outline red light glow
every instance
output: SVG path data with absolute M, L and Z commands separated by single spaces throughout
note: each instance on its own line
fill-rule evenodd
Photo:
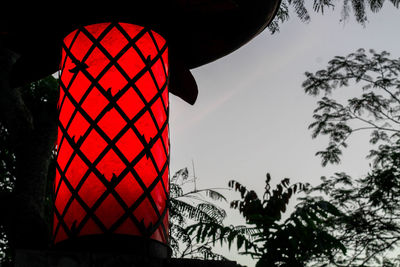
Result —
M 69 34 L 64 40 L 62 52 L 60 94 L 58 105 L 59 115 L 57 149 L 57 169 L 54 187 L 55 193 L 55 206 L 53 235 L 55 243 L 72 238 L 81 236 L 106 234 L 142 236 L 166 243 L 168 239 L 168 214 L 166 202 L 169 191 L 168 173 L 169 155 L 168 116 L 168 49 L 165 41 L 159 34 L 140 26 L 123 23 L 102 23 L 82 27 Z

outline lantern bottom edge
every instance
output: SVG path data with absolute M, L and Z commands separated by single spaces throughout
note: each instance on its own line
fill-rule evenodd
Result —
M 120 234 L 114 234 L 109 236 L 99 235 L 89 235 L 76 237 L 61 241 L 53 245 L 52 250 L 88 252 L 95 252 L 112 253 L 116 252 L 124 254 L 137 255 L 142 257 L 146 257 L 162 259 L 166 259 L 171 257 L 172 251 L 168 245 L 153 239 L 137 236 L 131 236 Z

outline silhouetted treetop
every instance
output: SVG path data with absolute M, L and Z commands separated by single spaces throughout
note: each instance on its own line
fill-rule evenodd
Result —
M 309 22 L 311 19 L 310 13 L 313 12 L 324 14 L 328 10 L 340 9 L 341 11 L 340 22 L 346 22 L 352 16 L 354 16 L 357 22 L 363 25 L 368 21 L 367 13 L 369 12 L 376 13 L 380 11 L 385 4 L 385 0 L 315 0 L 310 4 L 311 1 L 299 0 L 283 0 L 275 18 L 269 26 L 269 30 L 273 33 L 279 30 L 279 24 L 288 20 L 291 8 L 293 11 L 300 20 L 304 22 Z M 400 0 L 388 0 L 395 8 L 399 8 Z

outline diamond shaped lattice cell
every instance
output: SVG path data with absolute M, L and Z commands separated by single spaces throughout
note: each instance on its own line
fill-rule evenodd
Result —
M 110 150 L 102 159 L 96 167 L 99 172 L 103 174 L 105 178 L 109 181 L 114 177 L 118 177 L 121 172 L 126 168 L 126 166 L 122 161 L 120 157 L 112 150 Z
M 82 72 L 78 72 L 78 73 L 76 76 L 75 80 L 70 86 L 68 89 L 69 92 L 76 102 L 79 102 L 84 94 L 88 91 L 89 86 L 92 84 L 88 79 Z
M 128 44 L 128 41 L 119 30 L 115 27 L 114 26 L 100 42 L 101 44 L 109 54 L 113 57 L 114 57 L 119 53 L 120 53 L 123 48 Z
M 134 48 L 129 48 L 126 53 L 125 53 L 118 59 L 118 63 L 124 70 L 131 79 L 135 77 L 140 71 L 145 68 L 145 64 Z M 132 62 L 136 62 L 133 65 Z
M 79 194 L 80 198 L 85 202 L 87 206 L 92 207 L 95 203 L 103 194 L 106 190 L 107 189 L 106 187 L 94 173 L 90 173 L 89 175 L 79 190 L 78 194 Z
M 72 195 L 71 192 L 64 182 L 62 181 L 58 190 L 57 193 L 55 201 L 55 207 L 60 214 L 62 214 L 63 213 L 67 203 Z
M 90 126 L 86 119 L 85 119 L 78 111 L 74 117 L 73 117 L 70 125 L 67 130 L 69 136 L 75 140 L 75 142 L 78 142 L 79 138 L 84 135 L 86 131 L 89 127 Z
M 143 55 L 145 59 L 146 58 L 150 57 L 150 59 L 154 59 L 158 54 L 158 52 L 153 41 L 153 40 L 149 34 L 150 33 L 145 33 L 136 43 L 136 44 Z
M 70 119 L 75 109 L 74 105 L 71 102 L 68 98 L 65 98 L 61 107 L 60 106 L 59 121 L 63 126 L 65 128 L 69 122 Z
M 158 91 L 154 82 L 149 72 L 147 72 L 135 83 L 138 89 L 139 88 L 145 88 L 141 90 L 140 90 L 146 101 L 146 102 L 150 102 L 156 95 Z
M 129 119 L 133 119 L 145 106 L 144 104 L 138 95 L 134 90 L 133 88 L 129 88 L 127 92 L 121 96 L 117 102 L 117 103 L 121 108 L 122 110 Z
M 113 224 L 124 214 L 124 210 L 114 197 L 110 194 L 102 203 L 99 208 L 95 211 L 95 215 L 100 219 L 107 229 L 110 229 Z
M 126 122 L 121 116 L 115 109 L 112 109 L 106 113 L 99 122 L 98 124 L 101 128 L 107 135 L 110 139 L 113 139 L 122 129 L 126 124 Z
M 75 155 L 75 156 L 72 160 L 72 161 L 67 170 L 65 175 L 68 177 L 68 182 L 75 188 L 81 180 L 85 174 L 88 169 L 88 167 L 82 159 L 77 155 Z
M 131 173 L 128 173 L 122 180 L 115 188 L 116 191 L 121 197 L 128 207 L 132 206 L 135 202 L 144 192 L 140 185 L 139 184 Z
M 104 71 L 104 68 L 110 63 L 108 58 L 103 54 L 99 48 L 95 48 L 91 53 L 86 61 L 84 66 L 92 77 L 96 78 L 100 73 L 100 72 Z
M 121 73 L 117 69 L 117 68 L 113 66 L 108 70 L 100 80 L 99 82 L 102 87 L 113 96 L 115 95 L 122 89 L 127 85 L 127 82 Z
M 79 202 L 75 199 L 74 199 L 71 204 L 68 208 L 64 217 L 63 220 L 68 227 L 73 230 L 76 229 L 86 214 L 86 212 Z
M 93 44 L 85 34 L 79 31 L 77 36 L 74 36 L 72 37 L 77 39 L 73 40 L 72 41 L 72 46 L 70 49 L 70 51 L 74 58 L 79 61 L 82 61 L 84 57 L 87 53 L 90 48 Z
M 55 198 L 54 242 L 86 235 L 108 235 L 119 234 L 150 237 L 164 243 L 168 241 L 166 217 L 166 202 L 168 191 L 168 89 L 168 55 L 165 40 L 158 34 L 140 26 L 123 23 L 100 23 L 79 28 L 65 38 L 62 50 L 60 96 L 58 103 L 59 115 L 59 125 L 57 143 L 57 172 L 54 186 Z
M 93 163 L 103 151 L 107 145 L 107 144 L 102 137 L 98 134 L 96 130 L 92 130 L 89 134 L 84 140 L 83 144 L 82 144 L 80 149 L 91 162 Z
M 146 186 L 147 187 L 149 187 L 154 181 L 157 177 L 158 174 L 152 161 L 149 157 L 145 156 L 143 156 L 140 160 L 135 166 L 134 168 L 138 175 Z
M 146 228 L 150 228 L 156 224 L 159 219 L 159 217 L 151 204 L 150 200 L 146 197 L 143 201 L 136 209 L 133 213 L 139 222 L 143 222 L 143 223 Z
M 119 149 L 130 162 L 143 150 L 143 145 L 139 139 L 134 132 L 130 129 L 119 139 L 119 140 L 116 144 L 116 145 Z
M 140 133 L 140 134 L 144 136 L 146 141 L 148 142 L 155 137 L 158 132 L 156 128 L 153 120 L 149 112 L 146 112 L 143 116 L 139 118 L 135 124 L 135 126 L 138 130 Z
M 90 91 L 90 92 L 82 105 L 82 107 L 89 116 L 94 120 L 95 120 L 102 110 L 106 107 L 109 102 L 103 94 L 102 95 L 96 87 Z
M 57 163 L 63 172 L 65 168 L 67 163 L 70 159 L 71 156 L 73 152 L 73 148 L 72 148 L 69 143 L 65 138 L 58 150 Z

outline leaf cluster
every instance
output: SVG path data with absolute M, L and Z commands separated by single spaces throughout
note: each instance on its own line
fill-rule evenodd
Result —
M 237 181 L 229 181 L 229 187 L 240 193 L 241 199 L 231 202 L 231 207 L 238 210 L 246 220 L 247 226 L 225 226 L 213 223 L 199 223 L 188 227 L 188 233 L 196 236 L 199 241 L 219 242 L 228 244 L 229 249 L 233 243 L 241 253 L 250 255 L 258 260 L 257 266 L 301 266 L 322 254 L 328 256 L 338 249 L 343 251 L 346 249 L 323 226 L 329 223 L 334 217 L 341 216 L 341 212 L 328 202 L 324 201 L 308 201 L 299 206 L 284 221 L 283 216 L 286 212 L 290 200 L 294 194 L 305 191 L 309 187 L 305 184 L 299 183 L 291 185 L 289 179 L 285 178 L 272 190 L 270 185 L 271 176 L 267 174 L 264 193 L 261 199 L 256 192 L 248 189 Z
M 340 21 L 344 23 L 349 20 L 350 16 L 353 14 L 357 22 L 364 26 L 365 26 L 368 21 L 368 17 L 367 15 L 368 11 L 375 13 L 379 12 L 382 8 L 384 6 L 385 0 L 345 0 L 341 1 L 329 0 L 312 0 L 312 7 L 306 0 L 283 0 L 275 17 L 268 27 L 271 33 L 275 33 L 279 31 L 280 24 L 288 20 L 290 16 L 290 10 L 292 9 L 296 16 L 303 22 L 307 22 L 311 21 L 310 13 L 312 12 L 324 14 L 329 9 L 333 10 L 340 7 L 341 13 Z M 395 8 L 399 8 L 400 0 L 388 0 Z
M 384 166 L 380 166 L 376 165 L 365 177 L 355 180 L 345 173 L 337 173 L 331 178 L 322 177 L 322 183 L 318 186 L 312 189 L 313 192 L 321 192 L 327 195 L 330 201 L 344 216 L 338 217 L 333 220 L 331 224 L 326 225 L 327 229 L 345 246 L 347 250 L 345 254 L 340 251 L 336 253 L 329 259 L 322 257 L 320 262 L 333 262 L 342 266 L 373 266 L 377 265 L 381 266 L 384 260 L 387 262 L 393 262 L 393 260 L 385 257 L 387 253 L 395 248 L 399 245 L 400 237 L 400 215 L 399 211 L 400 197 L 399 161 L 394 164 L 389 164 L 389 159 Z M 393 157 L 393 155 L 388 155 L 388 157 Z
M 322 160 L 323 167 L 329 163 L 336 164 L 340 162 L 340 157 L 342 153 L 342 149 L 348 146 L 348 139 L 353 133 L 364 131 L 370 132 L 370 143 L 375 144 L 389 142 L 398 135 L 400 123 L 400 80 L 398 76 L 400 72 L 400 59 L 391 59 L 389 53 L 385 51 L 378 53 L 371 49 L 368 54 L 363 48 L 344 57 L 337 56 L 329 62 L 327 67 L 314 73 L 306 72 L 306 79 L 302 85 L 306 93 L 313 96 L 324 95 L 317 103 L 313 116 L 314 121 L 308 126 L 312 131 L 312 137 L 329 136 L 328 146 L 323 150 L 316 153 Z M 341 103 L 331 96 L 333 91 L 340 88 L 348 90 L 361 88 L 362 92 L 357 96 L 349 98 L 346 102 Z
M 312 131 L 313 138 L 326 135 L 329 139 L 328 147 L 324 150 L 316 153 L 322 157 L 322 164 L 339 163 L 343 148 L 347 147 L 348 138 L 358 132 L 366 132 L 370 134 L 369 142 L 373 147 L 367 156 L 371 161 L 370 172 L 358 179 L 354 179 L 346 173 L 338 172 L 331 177 L 322 177 L 321 184 L 313 188 L 308 192 L 321 194 L 345 216 L 340 216 L 333 219 L 331 224 L 326 224 L 326 228 L 347 248 L 346 254 L 338 250 L 331 258 L 321 257 L 317 260 L 322 264 L 332 263 L 338 266 L 394 266 L 397 260 L 387 256 L 387 253 L 398 247 L 400 239 L 400 214 L 399 210 L 400 202 L 400 101 L 400 60 L 390 58 L 390 54 L 384 51 L 379 53 L 373 50 L 367 51 L 360 49 L 346 56 L 336 56 L 329 62 L 327 67 L 314 73 L 306 73 L 307 80 L 302 84 L 307 94 L 315 96 L 324 95 L 319 101 L 313 115 L 314 121 L 309 127 Z M 340 103 L 333 95 L 334 91 L 339 89 L 346 90 L 354 89 L 358 96 L 349 98 L 345 101 Z M 321 200 L 322 196 L 317 197 L 308 197 L 307 200 Z
M 170 206 L 169 210 L 170 222 L 170 235 L 171 237 L 170 244 L 173 250 L 173 257 L 187 257 L 205 259 L 223 260 L 226 258 L 214 252 L 210 243 L 200 241 L 200 238 L 193 238 L 187 233 L 186 228 L 189 224 L 202 224 L 209 223 L 217 225 L 221 225 L 226 216 L 225 210 L 214 204 L 213 201 L 226 201 L 225 197 L 215 189 L 197 189 L 185 192 L 184 185 L 189 181 L 193 181 L 189 176 L 189 172 L 187 168 L 183 168 L 175 173 L 170 182 Z

